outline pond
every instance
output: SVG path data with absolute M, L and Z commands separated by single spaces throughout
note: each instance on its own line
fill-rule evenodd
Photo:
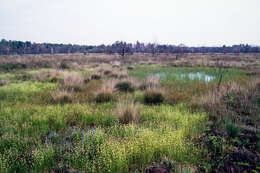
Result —
M 181 80 L 198 80 L 208 82 L 210 82 L 216 78 L 217 77 L 212 75 L 206 74 L 203 72 L 195 72 L 179 73 L 174 73 L 164 72 L 160 72 L 153 75 L 153 76 L 157 77 L 163 80 L 167 80 L 167 78 L 173 78 Z

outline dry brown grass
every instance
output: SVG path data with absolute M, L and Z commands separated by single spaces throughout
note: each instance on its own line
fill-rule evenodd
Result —
M 142 84 L 141 83 L 139 87 L 142 91 L 143 90 L 151 88 L 160 88 L 161 86 L 160 82 L 160 78 L 158 77 L 149 77 L 145 80 L 144 80 Z
M 83 88 L 84 83 L 84 79 L 81 75 L 73 73 L 65 72 L 63 74 L 63 87 L 69 90 L 77 91 L 81 91 Z
M 117 55 L 95 54 L 90 54 L 86 55 L 80 54 L 59 54 L 49 55 L 45 54 L 39 55 L 9 56 L 0 56 L 0 70 L 10 70 L 30 68 L 51 68 L 62 69 L 66 68 L 79 69 L 83 69 L 86 67 L 95 67 L 102 63 L 109 64 L 115 67 L 114 69 L 118 69 L 121 65 L 128 64 L 126 65 L 147 64 L 157 64 L 177 66 L 189 66 L 187 67 L 205 66 L 216 67 L 220 61 L 224 66 L 229 67 L 234 67 L 250 69 L 259 69 L 260 65 L 260 54 L 203 54 L 197 53 L 180 55 L 178 54 L 159 54 L 155 56 L 148 54 L 137 53 L 132 55 L 127 56 L 123 59 Z
M 62 73 L 60 71 L 54 70 L 56 71 L 42 71 L 34 75 L 33 77 L 36 81 L 43 82 L 58 82 L 58 81 L 61 77 Z
M 259 77 L 258 79 L 254 79 L 243 85 L 239 84 L 236 82 L 230 82 L 226 84 L 221 86 L 219 89 L 215 89 L 210 91 L 206 94 L 200 97 L 201 98 L 196 98 L 193 102 L 201 105 L 208 111 L 209 111 L 211 116 L 221 121 L 227 119 L 233 119 L 231 120 L 238 123 L 241 122 L 246 125 L 246 121 L 252 121 L 251 123 L 255 124 L 256 122 L 260 122 L 259 111 L 260 111 L 259 106 L 260 90 L 258 89 L 258 85 L 260 82 Z
M 181 103 L 186 103 L 190 101 L 191 99 L 191 95 L 188 93 L 180 90 L 180 89 L 173 87 L 169 88 L 166 88 L 164 92 L 168 94 L 165 94 L 165 99 L 167 103 L 171 105 L 175 105 Z
M 133 102 L 134 101 L 128 100 L 120 100 L 118 103 L 116 108 L 117 112 L 117 116 L 120 123 L 124 124 L 135 123 L 139 121 L 140 117 L 138 105 Z
M 74 93 L 70 91 L 64 90 L 60 90 L 56 91 L 53 91 L 51 94 L 51 98 L 54 103 L 64 104 L 68 103 L 72 103 L 74 98 Z
M 99 103 L 107 102 L 112 101 L 116 100 L 115 99 L 114 92 L 116 90 L 115 87 L 116 81 L 114 80 L 105 80 L 107 81 L 103 81 L 102 86 L 94 95 L 95 95 L 95 101 Z

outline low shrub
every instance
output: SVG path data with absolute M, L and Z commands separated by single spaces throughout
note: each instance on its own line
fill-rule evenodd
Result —
M 145 91 L 144 96 L 144 103 L 147 104 L 159 104 L 163 103 L 164 99 L 165 101 L 164 93 L 159 89 L 149 89 Z
M 125 92 L 134 92 L 135 89 L 133 85 L 130 81 L 122 81 L 118 82 L 115 86 L 115 87 L 118 91 Z
M 74 96 L 72 92 L 65 90 L 61 90 L 59 91 L 55 91 L 51 93 L 51 97 L 53 102 L 56 103 L 62 104 L 71 103 L 73 100 Z
M 138 106 L 132 101 L 128 101 L 128 100 L 126 101 L 120 101 L 117 105 L 117 116 L 120 123 L 125 124 L 136 122 L 138 122 L 139 118 L 139 113 Z

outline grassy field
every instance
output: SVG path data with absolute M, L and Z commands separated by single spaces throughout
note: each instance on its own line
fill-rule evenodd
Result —
M 123 59 L 117 56 L 99 55 L 91 55 L 87 58 L 73 55 L 55 55 L 57 60 L 47 55 L 35 55 L 37 59 L 30 57 L 11 56 L 1 57 L 0 90 L 0 172 L 91 172 L 95 173 L 108 172 L 152 172 L 156 169 L 174 172 L 223 172 L 233 169 L 232 165 L 237 165 L 241 169 L 259 172 L 260 128 L 260 83 L 258 71 L 259 55 L 239 55 L 236 60 L 233 55 L 219 63 L 221 55 L 189 55 L 177 60 L 172 56 L 158 55 L 149 59 L 143 55 L 137 55 Z M 229 158 L 234 159 L 233 154 L 245 150 L 252 153 L 257 163 L 246 160 L 235 160 L 229 168 L 225 164 Z M 198 60 L 209 63 L 200 64 Z

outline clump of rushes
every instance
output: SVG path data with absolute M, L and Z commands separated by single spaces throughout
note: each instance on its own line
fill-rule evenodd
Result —
M 165 98 L 164 94 L 162 90 L 157 88 L 149 88 L 151 89 L 147 89 L 144 93 L 144 103 L 147 104 L 159 104 L 163 103 L 163 102 Z
M 160 78 L 156 77 L 149 77 L 144 81 L 143 82 L 139 87 L 142 91 L 143 90 L 151 88 L 160 88 L 161 84 L 160 86 Z
M 60 91 L 55 91 L 51 93 L 51 98 L 54 103 L 64 104 L 68 103 L 72 103 L 74 96 L 73 92 L 65 90 L 58 90 Z
M 113 81 L 105 81 L 103 84 L 101 89 L 96 92 L 95 96 L 95 100 L 97 103 L 101 103 L 113 101 L 115 100 L 114 93 L 113 93 L 115 89 L 115 82 Z
M 125 124 L 134 123 L 139 121 L 140 117 L 138 106 L 138 105 L 133 102 L 134 101 L 128 100 L 121 101 L 117 104 L 116 111 L 117 109 L 117 116 L 120 123 Z
M 69 73 L 64 73 L 63 85 L 65 89 L 76 91 L 78 91 L 82 90 L 84 82 L 84 78 L 81 76 L 77 74 Z
M 116 89 L 121 92 L 134 92 L 135 88 L 132 82 L 128 80 L 124 80 L 126 81 L 119 81 L 115 86 Z

